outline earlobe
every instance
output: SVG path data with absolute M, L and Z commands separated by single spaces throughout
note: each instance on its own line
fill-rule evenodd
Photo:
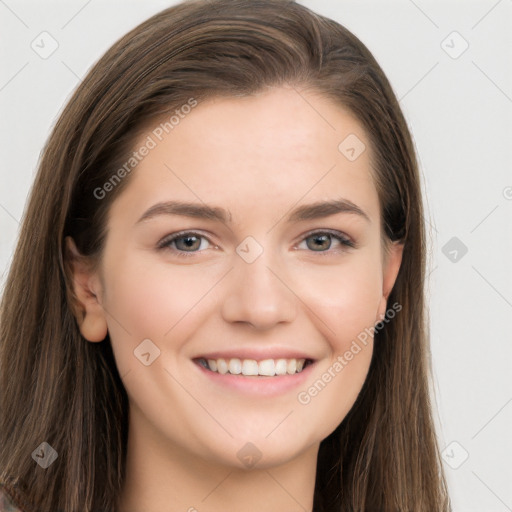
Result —
M 401 265 L 403 253 L 404 245 L 403 243 L 396 242 L 392 242 L 389 246 L 387 254 L 385 259 L 383 271 L 383 277 L 382 294 L 378 310 L 378 317 L 377 322 L 382 320 L 385 316 L 387 305 L 387 301 L 395 283 Z
M 83 337 L 92 342 L 99 342 L 104 340 L 108 332 L 105 312 L 100 302 L 101 292 L 101 284 L 96 272 L 92 268 L 86 257 L 80 254 L 72 238 L 68 236 L 65 239 L 65 256 L 71 276 L 74 302 L 70 305 L 72 309 Z

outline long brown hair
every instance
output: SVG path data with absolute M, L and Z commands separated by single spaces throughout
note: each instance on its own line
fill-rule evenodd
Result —
M 313 511 L 401 511 L 444 512 L 450 509 L 434 428 L 429 396 L 428 344 L 424 292 L 426 247 L 421 190 L 414 148 L 408 128 L 388 80 L 368 49 L 344 27 L 290 0 L 194 0 L 165 9 L 125 35 L 93 66 L 68 103 L 47 142 L 27 205 L 13 261 L 7 278 L 0 311 L 0 479 L 26 512 L 80 512 L 113 511 L 123 482 L 128 423 L 128 399 L 116 366 L 108 336 L 102 343 L 88 343 L 79 332 L 69 266 L 63 244 L 65 235 L 73 237 L 80 252 L 98 264 L 102 255 L 108 209 L 130 180 L 129 174 L 102 199 L 96 193 L 132 153 L 135 140 L 151 122 L 194 99 L 199 102 L 211 97 L 250 95 L 272 85 L 290 84 L 299 89 L 316 91 L 349 109 L 364 127 L 373 149 L 372 170 L 379 196 L 385 237 L 405 243 L 402 264 L 388 303 L 400 303 L 402 312 L 377 333 L 369 373 L 358 399 L 339 427 L 321 443 L 318 459 Z M 59 453 L 56 461 L 44 470 L 30 456 L 45 441 Z

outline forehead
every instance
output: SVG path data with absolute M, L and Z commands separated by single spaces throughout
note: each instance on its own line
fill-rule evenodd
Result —
M 172 113 L 153 122 L 135 143 L 134 151 L 144 146 L 152 146 L 134 168 L 129 185 L 119 199 L 130 202 L 134 215 L 154 203 L 175 198 L 220 204 L 229 208 L 234 217 L 249 207 L 254 214 L 256 206 L 265 213 L 289 208 L 300 201 L 310 202 L 344 197 L 357 204 L 372 217 L 378 217 L 378 199 L 372 177 L 369 142 L 360 123 L 348 110 L 317 94 L 301 91 L 291 87 L 279 87 L 247 97 L 214 98 L 182 112 L 171 121 Z

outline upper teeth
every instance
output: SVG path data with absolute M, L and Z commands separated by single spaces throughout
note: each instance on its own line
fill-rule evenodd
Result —
M 301 372 L 305 363 L 306 359 L 269 359 L 258 361 L 251 359 L 246 359 L 242 360 L 237 358 L 233 358 L 228 360 L 220 358 L 221 359 L 201 359 L 200 361 L 203 366 L 207 367 L 212 371 L 222 374 L 228 373 L 236 375 L 241 374 L 247 376 L 270 376 L 292 374 Z

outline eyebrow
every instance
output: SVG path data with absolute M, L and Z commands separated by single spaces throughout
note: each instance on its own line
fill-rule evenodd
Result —
M 143 213 L 136 223 L 136 224 L 152 218 L 159 215 L 174 215 L 190 217 L 201 219 L 219 221 L 226 224 L 230 223 L 232 219 L 231 213 L 223 208 L 204 204 L 176 201 L 167 201 L 155 204 Z M 371 224 L 370 217 L 358 206 L 352 202 L 346 199 L 336 199 L 338 200 L 320 201 L 310 204 L 301 206 L 292 211 L 288 217 L 287 222 L 296 222 L 317 219 L 341 213 L 353 214 L 359 216 Z

